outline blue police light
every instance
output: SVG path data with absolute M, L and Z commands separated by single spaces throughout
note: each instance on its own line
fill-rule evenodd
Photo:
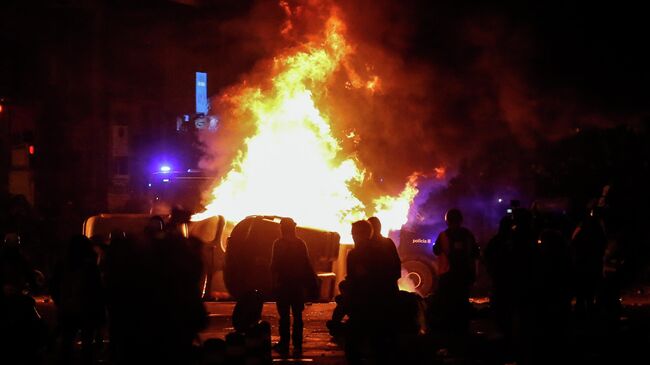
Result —
M 167 173 L 171 171 L 171 167 L 168 165 L 163 165 L 160 167 L 160 171 L 164 173 Z

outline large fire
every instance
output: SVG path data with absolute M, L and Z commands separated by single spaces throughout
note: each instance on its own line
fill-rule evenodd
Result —
M 247 116 L 255 121 L 256 131 L 244 141 L 245 148 L 239 150 L 228 171 L 213 190 L 205 211 L 194 216 L 195 221 L 219 214 L 234 222 L 252 214 L 263 214 L 293 217 L 300 225 L 335 231 L 341 234 L 342 242 L 351 243 L 349 223 L 375 215 L 379 217 L 385 231 L 399 229 L 407 220 L 409 208 L 417 192 L 415 175 L 410 178 L 401 194 L 397 196 L 379 196 L 366 205 L 349 189 L 353 185 L 362 187 L 367 173 L 353 155 L 344 156 L 340 141 L 333 136 L 329 117 L 316 106 L 315 97 L 327 92 L 326 86 L 333 74 L 343 66 L 352 50 L 345 37 L 345 26 L 334 10 L 320 35 L 298 48 L 293 48 L 274 58 L 272 72 L 268 77 L 271 87 L 254 86 L 243 84 L 234 95 L 227 95 L 240 111 L 237 115 Z M 380 77 L 373 75 L 368 81 L 358 84 L 372 92 L 380 85 Z

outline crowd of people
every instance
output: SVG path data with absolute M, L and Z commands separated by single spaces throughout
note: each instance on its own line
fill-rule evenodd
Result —
M 518 208 L 501 220 L 498 233 L 486 244 L 483 255 L 488 272 L 492 280 L 491 304 L 499 330 L 503 335 L 511 358 L 528 363 L 535 361 L 542 363 L 558 358 L 571 347 L 571 333 L 576 328 L 587 330 L 596 320 L 606 326 L 617 322 L 621 313 L 620 290 L 617 274 L 617 256 L 616 247 L 608 243 L 601 207 L 591 206 L 585 218 L 575 229 L 571 237 L 567 237 L 559 230 L 552 227 L 537 227 L 529 210 Z
M 269 271 L 279 319 L 279 341 L 271 348 L 271 325 L 261 320 L 263 301 L 260 292 L 249 293 L 240 298 L 233 314 L 233 332 L 224 340 L 215 339 L 204 342 L 202 353 L 196 350 L 198 334 L 207 324 L 207 315 L 201 299 L 203 278 L 201 242 L 182 233 L 181 225 L 187 217 L 173 216 L 168 223 L 154 215 L 141 235 L 129 236 L 120 231 L 113 231 L 107 239 L 75 235 L 69 240 L 65 254 L 53 268 L 47 287 L 57 311 L 57 331 L 53 340 L 36 312 L 31 293 L 44 283 L 21 252 L 20 235 L 7 234 L 0 252 L 0 313 L 3 359 L 13 359 L 8 363 L 39 363 L 46 348 L 58 363 L 93 363 L 107 333 L 110 340 L 107 352 L 111 361 L 117 364 L 205 362 L 214 364 L 227 363 L 238 356 L 243 364 L 252 355 L 260 363 L 271 362 L 271 349 L 286 357 L 292 347 L 294 356 L 301 357 L 303 347 L 303 309 L 320 288 L 305 242 L 296 234 L 296 222 L 289 218 L 280 220 L 280 237 L 273 244 Z M 444 217 L 448 228 L 439 234 L 432 248 L 438 262 L 437 290 L 426 298 L 399 289 L 398 281 L 402 275 L 400 258 L 394 241 L 381 235 L 381 222 L 375 217 L 355 222 L 350 227 L 355 246 L 347 254 L 345 279 L 341 281 L 334 311 L 326 325 L 334 340 L 342 344 L 349 364 L 416 362 L 426 357 L 433 338 L 435 348 L 463 356 L 469 352 L 471 311 L 470 292 L 477 277 L 479 260 L 484 263 L 492 283 L 490 307 L 505 349 L 503 361 L 524 364 L 550 362 L 569 346 L 570 328 L 574 319 L 577 326 L 589 324 L 596 317 L 606 317 L 615 322 L 620 311 L 618 286 L 614 275 L 606 275 L 605 256 L 612 257 L 599 207 L 593 207 L 568 240 L 559 230 L 536 226 L 531 211 L 518 207 L 501 220 L 497 234 L 480 250 L 473 233 L 463 226 L 463 215 L 459 209 L 450 209 Z M 74 351 L 77 338 L 80 343 L 79 351 Z
M 153 217 L 142 234 L 131 237 L 120 231 L 113 231 L 107 239 L 77 235 L 71 237 L 64 254 L 55 266 L 46 285 L 56 308 L 56 330 L 54 336 L 48 336 L 46 327 L 37 312 L 31 295 L 38 287 L 34 280 L 34 271 L 22 252 L 19 244 L 6 240 L 0 252 L 2 292 L 0 299 L 0 311 L 2 315 L 2 358 L 12 364 L 39 363 L 47 358 L 61 364 L 77 363 L 92 364 L 104 343 L 103 338 L 107 333 L 109 340 L 108 357 L 116 364 L 171 363 L 181 364 L 194 357 L 194 342 L 198 333 L 207 323 L 207 315 L 201 299 L 203 273 L 200 241 L 185 237 L 180 229 L 181 222 L 173 219 L 165 224 L 159 217 Z M 74 349 L 78 338 L 81 344 L 78 353 Z
M 614 329 L 621 313 L 620 288 L 616 248 L 607 240 L 602 207 L 593 205 L 569 238 L 557 225 L 537 220 L 531 210 L 517 207 L 501 219 L 497 234 L 480 250 L 473 233 L 464 226 L 461 210 L 451 208 L 444 217 L 448 228 L 439 234 L 432 249 L 437 261 L 438 284 L 434 293 L 425 298 L 399 291 L 396 283 L 400 276 L 399 258 L 391 240 L 380 235 L 380 222 L 375 218 L 353 223 L 352 230 L 355 246 L 347 256 L 347 276 L 340 286 L 340 295 L 336 297 L 337 306 L 327 326 L 334 337 L 344 337 L 349 363 L 378 363 L 395 363 L 395 359 L 403 359 L 423 354 L 416 346 L 418 334 L 427 333 L 430 340 L 425 346 L 441 350 L 448 356 L 469 357 L 471 339 L 470 322 L 476 312 L 470 301 L 470 293 L 479 273 L 479 263 L 484 264 L 491 282 L 490 311 L 496 327 L 499 347 L 497 363 L 537 364 L 556 363 L 562 358 L 569 362 L 574 330 L 592 331 L 595 322 L 606 331 Z M 424 311 L 424 327 L 418 321 Z

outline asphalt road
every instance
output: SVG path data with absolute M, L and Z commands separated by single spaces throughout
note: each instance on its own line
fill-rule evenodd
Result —
M 299 359 L 282 359 L 274 353 L 274 363 L 291 363 L 302 362 L 314 364 L 345 364 L 343 351 L 338 345 L 332 342 L 325 323 L 331 316 L 336 303 L 316 303 L 306 306 L 303 315 L 303 319 L 305 323 L 303 347 L 303 356 Z M 213 338 L 225 338 L 226 334 L 233 331 L 231 316 L 234 306 L 234 302 L 207 302 L 206 307 L 209 313 L 209 327 L 199 335 L 202 340 Z M 265 303 L 263 310 L 262 318 L 272 324 L 272 340 L 275 344 L 279 339 L 278 330 L 278 317 L 275 303 Z
M 647 357 L 646 352 L 650 345 L 650 288 L 647 287 L 637 293 L 633 293 L 623 298 L 624 312 L 615 332 L 595 327 L 578 332 L 573 347 L 577 352 L 579 359 L 593 363 L 609 363 L 634 364 L 639 356 Z M 305 322 L 303 355 L 300 359 L 283 358 L 274 353 L 273 363 L 282 364 L 306 363 L 331 365 L 338 364 L 346 364 L 342 348 L 331 340 L 325 324 L 335 307 L 335 303 L 317 303 L 306 306 L 303 316 Z M 201 340 L 216 338 L 224 339 L 227 334 L 232 331 L 231 315 L 235 305 L 235 302 L 206 302 L 205 306 L 209 314 L 209 324 L 207 329 L 200 333 Z M 472 333 L 477 342 L 473 351 L 474 359 L 466 363 L 486 364 L 494 363 L 481 355 L 486 349 L 491 353 L 499 340 L 493 337 L 496 333 L 493 322 L 488 316 L 481 316 L 472 321 Z M 263 319 L 272 325 L 272 342 L 278 342 L 278 318 L 275 303 L 265 303 L 263 310 Z M 51 327 L 55 326 L 54 306 L 48 297 L 38 297 L 37 302 L 38 310 Z M 474 307 L 485 307 L 487 303 L 474 303 Z M 449 363 L 449 359 L 443 359 L 438 363 Z
M 337 364 L 345 364 L 343 351 L 338 345 L 332 342 L 325 323 L 330 317 L 336 303 L 318 303 L 306 305 L 303 315 L 305 325 L 304 334 L 303 355 L 300 359 L 288 358 L 281 358 L 274 352 L 274 363 L 302 363 L 332 365 Z M 227 334 L 232 331 L 231 315 L 235 305 L 235 302 L 206 302 L 205 306 L 209 315 L 209 326 L 199 335 L 202 341 L 212 338 L 224 339 Z M 36 297 L 38 311 L 52 329 L 56 326 L 54 305 L 48 297 Z M 264 303 L 262 318 L 272 324 L 272 340 L 275 344 L 279 339 L 277 310 L 274 303 Z

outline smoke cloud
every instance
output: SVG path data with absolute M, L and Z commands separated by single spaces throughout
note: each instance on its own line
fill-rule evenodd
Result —
M 369 184 L 364 188 L 390 194 L 398 194 L 410 174 L 420 172 L 432 177 L 435 167 L 445 167 L 450 177 L 458 171 L 462 162 L 486 153 L 502 154 L 507 151 L 532 150 L 542 141 L 562 138 L 585 126 L 602 126 L 610 124 L 603 113 L 581 103 L 578 90 L 542 87 L 533 65 L 540 57 L 535 30 L 496 11 L 472 10 L 428 3 L 359 0 L 355 1 L 282 1 L 278 3 L 256 2 L 246 17 L 235 19 L 223 25 L 223 32 L 241 35 L 246 51 L 260 49 L 260 59 L 251 71 L 242 75 L 239 82 L 223 90 L 213 100 L 213 109 L 221 118 L 222 123 L 216 135 L 204 136 L 206 155 L 203 166 L 225 173 L 246 137 L 253 133 L 255 126 L 246 124 L 250 118 L 232 112 L 233 95 L 241 88 L 251 84 L 268 85 L 267 76 L 275 55 L 315 38 L 331 11 L 339 11 L 347 26 L 346 37 L 353 48 L 351 57 L 332 79 L 325 93 L 316 96 L 319 109 L 330 117 L 335 136 L 342 141 L 345 153 L 354 153 L 368 172 Z

